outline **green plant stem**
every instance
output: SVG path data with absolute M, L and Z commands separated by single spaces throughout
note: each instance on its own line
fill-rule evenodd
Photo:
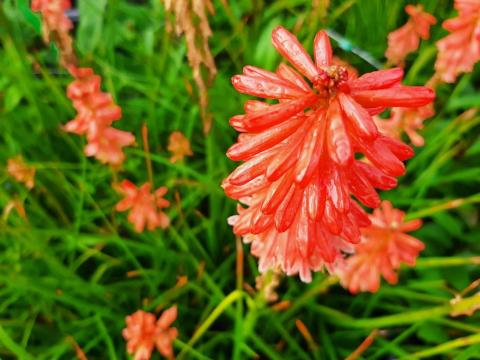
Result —
M 432 215 L 436 213 L 470 204 L 480 203 L 480 194 L 476 194 L 466 198 L 462 198 L 451 200 L 437 204 L 433 206 L 417 211 L 409 213 L 405 218 L 406 221 L 411 220 L 419 218 L 423 218 Z
M 344 313 L 322 305 L 315 305 L 314 308 L 317 312 L 327 316 L 325 318 L 326 320 L 344 327 L 351 328 L 360 328 L 365 329 L 382 328 L 408 324 L 415 323 L 421 321 L 443 317 L 451 313 L 462 313 L 476 306 L 480 301 L 480 296 L 476 295 L 462 299 L 456 302 L 421 310 L 409 311 L 397 314 L 374 318 L 356 319 Z
M 19 345 L 13 341 L 13 340 L 1 326 L 0 327 L 0 343 L 4 346 L 10 351 L 17 356 L 18 359 L 28 360 L 32 360 L 35 358 L 27 352 Z
M 317 285 L 311 288 L 294 301 L 291 307 L 285 311 L 281 318 L 282 322 L 283 321 L 289 318 L 300 308 L 304 305 L 312 298 L 316 296 L 327 292 L 330 287 L 338 284 L 339 280 L 336 276 L 328 276 L 321 282 Z
M 480 333 L 464 337 L 459 338 L 442 344 L 423 351 L 417 352 L 401 358 L 401 360 L 414 359 L 419 359 L 441 354 L 457 348 L 471 345 L 480 343 Z
M 222 313 L 233 303 L 238 299 L 245 295 L 243 292 L 238 290 L 234 290 L 222 300 L 206 319 L 197 329 L 187 344 L 189 348 L 185 347 L 177 357 L 177 360 L 183 359 L 186 354 L 189 350 L 202 336 L 209 328 Z
M 244 342 L 243 325 L 243 320 L 244 316 L 243 311 L 243 301 L 240 296 L 237 300 L 236 308 L 235 321 L 234 341 L 233 356 L 233 360 L 239 360 L 241 356 L 241 349 Z M 243 248 L 242 243 L 240 237 L 236 236 L 236 249 L 237 253 L 236 260 L 236 288 L 238 291 L 242 291 L 243 281 L 243 263 L 244 259 Z
M 415 267 L 416 268 L 443 267 L 448 266 L 474 265 L 480 265 L 480 256 L 474 256 L 472 257 L 437 257 L 421 258 L 417 259 Z

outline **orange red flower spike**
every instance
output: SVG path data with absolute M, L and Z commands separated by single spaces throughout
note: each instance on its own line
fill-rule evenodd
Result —
M 93 68 L 78 68 L 70 65 L 69 70 L 75 79 L 67 88 L 67 94 L 77 112 L 76 117 L 72 120 L 65 124 L 64 129 L 68 132 L 86 136 L 87 140 L 87 144 L 85 148 L 85 154 L 88 156 L 95 156 L 100 162 L 116 166 L 121 165 L 125 159 L 123 148 L 131 145 L 135 142 L 135 138 L 132 133 L 116 129 L 111 126 L 113 122 L 119 120 L 122 114 L 120 107 L 115 104 L 111 95 L 101 91 L 101 80 L 100 76 L 94 74 Z
M 120 212 L 130 210 L 128 217 L 128 221 L 134 225 L 135 232 L 143 232 L 146 226 L 149 231 L 152 231 L 158 227 L 164 229 L 168 227 L 170 223 L 168 216 L 161 210 L 171 204 L 162 197 L 168 192 L 167 187 L 160 187 L 153 194 L 151 191 L 151 184 L 148 182 L 137 188 L 133 183 L 128 180 L 123 180 L 120 184 L 116 184 L 114 188 L 125 197 L 116 204 L 116 210 Z
M 419 4 L 420 5 L 406 5 L 405 10 L 409 16 L 407 23 L 398 29 L 392 32 L 388 36 L 388 47 L 385 54 L 389 62 L 389 63 L 402 66 L 405 58 L 408 54 L 417 50 L 420 43 L 420 38 L 427 40 L 429 37 L 430 27 L 436 23 L 435 17 L 423 10 L 423 6 Z
M 454 83 L 459 73 L 467 73 L 473 71 L 473 67 L 480 59 L 480 0 L 455 0 L 454 6 L 458 13 L 458 17 L 444 21 L 442 26 L 451 33 L 437 42 L 437 46 L 439 53 L 435 65 L 435 69 L 437 74 L 441 80 L 447 83 Z
M 43 39 L 47 43 L 52 40 L 56 43 L 60 51 L 62 65 L 65 66 L 75 63 L 75 56 L 73 48 L 73 41 L 68 32 L 73 28 L 73 24 L 65 13 L 69 9 L 71 8 L 71 0 L 32 0 L 31 5 L 32 11 L 41 13 L 43 19 L 42 26 Z
M 299 274 L 302 280 L 311 281 L 311 271 L 318 271 L 324 268 L 332 269 L 335 263 L 341 259 L 341 254 L 360 241 L 360 228 L 368 226 L 370 222 L 367 215 L 351 196 L 355 196 L 364 205 L 374 207 L 381 203 L 375 189 L 390 189 L 396 186 L 396 176 L 404 174 L 405 168 L 402 161 L 414 155 L 412 149 L 401 142 L 379 133 L 371 115 L 391 106 L 404 107 L 418 107 L 431 103 L 435 93 L 426 87 L 411 87 L 400 85 L 403 75 L 401 68 L 377 71 L 356 78 L 350 78 L 346 67 L 334 64 L 328 35 L 322 31 L 317 35 L 314 45 L 315 63 L 292 34 L 280 26 L 272 33 L 273 45 L 296 69 L 281 64 L 275 73 L 248 66 L 244 68 L 243 74 L 232 77 L 233 86 L 240 92 L 267 99 L 279 99 L 277 104 L 249 100 L 245 105 L 245 114 L 233 117 L 229 122 L 241 133 L 237 142 L 226 152 L 229 158 L 236 161 L 245 161 L 222 184 L 226 194 L 246 205 L 238 207 L 239 214 L 229 219 L 235 233 L 251 244 L 251 252 L 259 258 L 260 271 L 279 268 L 288 275 Z M 370 165 L 355 159 L 361 153 L 371 161 Z
M 389 201 L 383 201 L 381 207 L 374 210 L 373 214 L 368 216 L 372 222 L 370 226 L 361 230 L 361 242 L 355 246 L 355 253 L 336 269 L 342 284 L 353 293 L 363 291 L 376 292 L 380 285 L 380 279 L 382 275 L 390 284 L 395 284 L 398 280 L 396 271 L 402 263 L 413 266 L 420 251 L 424 249 L 424 244 L 419 240 L 405 233 L 419 229 L 422 224 L 421 220 L 404 221 L 405 213 L 393 207 Z
M 134 360 L 150 360 L 153 349 L 155 348 L 165 357 L 169 359 L 173 359 L 173 348 L 172 344 L 178 335 L 177 329 L 171 326 L 177 316 L 177 307 L 173 306 L 163 312 L 158 321 L 154 314 L 139 310 L 125 318 L 127 327 L 123 329 L 122 334 L 127 343 L 127 352 L 132 355 Z

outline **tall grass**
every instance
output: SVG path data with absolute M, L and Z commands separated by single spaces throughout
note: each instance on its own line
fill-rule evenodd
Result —
M 326 17 L 313 11 L 310 0 L 251 1 L 214 1 L 216 15 L 209 18 L 213 34 L 209 42 L 219 71 L 209 93 L 213 124 L 210 133 L 204 136 L 184 40 L 166 32 L 165 14 L 161 1 L 78 0 L 79 20 L 75 30 L 75 43 L 81 64 L 93 67 L 104 78 L 104 90 L 110 92 L 124 111 L 119 127 L 134 133 L 140 140 L 142 123 L 148 126 L 155 185 L 169 187 L 171 228 L 136 234 L 124 215 L 113 212 L 119 196 L 110 186 L 115 179 L 111 169 L 83 156 L 83 141 L 59 128 L 75 114 L 64 92 L 71 77 L 58 65 L 58 52 L 54 46 L 46 47 L 40 39 L 40 18 L 31 12 L 27 0 L 4 0 L 0 5 L 0 165 L 19 153 L 37 169 L 36 186 L 31 192 L 1 171 L 0 176 L 0 205 L 15 197 L 23 200 L 29 220 L 24 220 L 14 211 L 0 224 L 0 357 L 24 359 L 67 359 L 75 357 L 72 337 L 90 359 L 126 359 L 125 344 L 121 334 L 125 316 L 140 308 L 154 312 L 176 303 L 179 308 L 175 352 L 185 359 L 342 359 L 352 353 L 374 328 L 381 330 L 363 356 L 370 359 L 426 357 L 464 359 L 480 358 L 479 315 L 452 317 L 451 299 L 480 276 L 479 180 L 480 176 L 480 115 L 466 121 L 459 116 L 463 111 L 480 106 L 478 66 L 474 73 L 462 75 L 456 84 L 438 87 L 436 105 L 437 115 L 425 123 L 426 146 L 418 149 L 397 189 L 381 195 L 413 217 L 423 217 L 425 225 L 414 235 L 427 244 L 416 267 L 402 270 L 398 286 L 383 285 L 377 293 L 352 296 L 324 274 L 316 274 L 311 284 L 303 284 L 296 278 L 284 278 L 277 293 L 292 304 L 282 312 L 266 305 L 263 299 L 246 291 L 244 283 L 254 287 L 257 263 L 234 237 L 226 219 L 235 212 L 234 202 L 226 198 L 219 184 L 235 165 L 224 156 L 235 135 L 227 120 L 242 109 L 244 98 L 234 91 L 228 79 L 247 63 L 272 70 L 280 60 L 269 41 L 272 28 L 279 24 L 295 31 L 309 49 L 318 28 L 331 28 L 382 63 L 388 33 L 405 22 L 404 1 L 360 0 L 333 1 Z M 408 57 L 406 75 L 408 84 L 423 84 L 433 75 L 434 42 L 446 34 L 438 23 L 432 30 L 432 40 L 423 42 L 418 52 Z M 142 145 L 129 148 L 121 176 L 139 184 L 149 180 Z M 172 165 L 167 150 L 168 134 L 179 129 L 191 140 L 194 156 Z M 423 0 L 424 7 L 441 21 L 455 14 L 451 1 Z M 363 72 L 373 70 L 371 65 L 334 42 L 335 52 Z M 300 319 L 314 338 L 307 342 L 295 324 Z M 449 200 L 466 199 L 461 206 L 449 210 Z M 181 275 L 189 278 L 187 284 L 177 283 Z

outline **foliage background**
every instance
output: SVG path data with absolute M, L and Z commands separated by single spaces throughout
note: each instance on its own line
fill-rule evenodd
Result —
M 0 172 L 0 207 L 16 196 L 25 202 L 28 222 L 14 213 L 2 221 L 0 231 L 0 357 L 7 359 L 66 359 L 75 357 L 72 337 L 91 359 L 126 359 L 122 331 L 125 316 L 140 308 L 155 312 L 176 302 L 180 314 L 175 324 L 181 334 L 175 344 L 176 353 L 187 359 L 242 359 L 258 357 L 264 359 L 343 359 L 355 350 L 373 328 L 382 330 L 363 356 L 367 359 L 410 358 L 429 356 L 436 358 L 480 359 L 480 315 L 450 317 L 449 301 L 479 276 L 480 228 L 479 224 L 480 116 L 464 122 L 457 115 L 480 104 L 478 66 L 474 73 L 461 76 L 456 84 L 439 86 L 436 103 L 437 115 L 425 124 L 426 147 L 417 149 L 399 188 L 381 195 L 414 217 L 423 217 L 425 224 L 415 235 L 427 244 L 415 268 L 402 270 L 398 286 L 383 285 L 378 293 L 353 296 L 320 273 L 307 285 L 294 278 L 283 279 L 279 289 L 280 299 L 292 301 L 289 310 L 278 312 L 244 291 L 244 282 L 254 287 L 257 265 L 245 246 L 242 273 L 237 265 L 243 254 L 225 219 L 236 211 L 233 201 L 227 199 L 218 185 L 235 165 L 223 155 L 236 136 L 227 119 L 241 112 L 245 97 L 235 93 L 228 79 L 247 63 L 273 70 L 280 60 L 269 40 L 272 27 L 281 24 L 295 32 L 309 50 L 317 30 L 327 26 L 383 63 L 387 34 L 405 23 L 404 1 L 366 0 L 333 1 L 326 14 L 307 0 L 263 0 L 213 1 L 217 13 L 209 18 L 213 33 L 210 44 L 219 72 L 209 92 L 214 124 L 208 136 L 203 135 L 191 71 L 186 60 L 185 41 L 166 31 L 164 8 L 159 0 L 78 0 L 79 20 L 75 29 L 75 45 L 82 65 L 91 66 L 104 78 L 104 89 L 112 93 L 125 114 L 116 126 L 134 132 L 139 145 L 126 151 L 128 157 L 120 176 L 140 184 L 148 180 L 140 133 L 144 121 L 149 127 L 156 186 L 169 186 L 171 228 L 139 235 L 113 207 L 119 197 L 111 187 L 114 178 L 110 169 L 82 155 L 82 138 L 61 131 L 60 126 L 75 115 L 64 91 L 71 77 L 59 66 L 57 49 L 43 45 L 40 34 L 40 18 L 29 10 L 28 0 L 2 0 L 0 7 L 0 164 L 19 153 L 37 168 L 36 187 L 31 192 L 8 177 L 5 171 Z M 439 26 L 443 20 L 456 15 L 449 0 L 419 1 L 440 21 L 432 29 L 431 41 L 423 41 L 418 52 L 408 57 L 406 84 L 424 84 L 432 75 L 436 50 L 434 42 L 448 33 Z M 166 149 L 168 134 L 179 129 L 191 140 L 195 155 L 181 164 L 171 164 Z M 363 72 L 374 70 L 370 64 L 333 42 L 336 53 Z M 307 341 L 295 326 L 298 318 L 307 326 L 313 338 Z M 448 211 L 443 204 L 456 198 L 468 199 L 463 206 Z M 179 276 L 189 277 L 185 286 L 176 286 Z M 458 338 L 468 339 L 457 345 Z

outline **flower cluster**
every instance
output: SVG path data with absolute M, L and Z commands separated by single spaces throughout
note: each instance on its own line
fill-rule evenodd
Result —
M 293 34 L 278 26 L 272 33 L 273 45 L 298 71 L 282 63 L 275 73 L 251 66 L 245 66 L 243 74 L 232 77 L 232 84 L 239 92 L 267 99 L 278 99 L 277 104 L 251 100 L 245 104 L 245 114 L 234 116 L 229 122 L 240 134 L 238 141 L 226 152 L 229 159 L 245 162 L 224 180 L 223 187 L 227 195 L 244 203 L 248 208 L 239 207 L 239 215 L 233 218 L 234 232 L 252 243 L 252 253 L 259 257 L 260 271 L 278 267 L 288 275 L 299 274 L 303 281 L 311 281 L 311 273 L 333 265 L 341 256 L 342 251 L 347 251 L 360 240 L 360 228 L 370 225 L 368 216 L 351 195 L 367 206 L 375 208 L 381 204 L 375 188 L 387 190 L 397 186 L 396 178 L 405 172 L 403 161 L 414 155 L 412 149 L 399 141 L 379 133 L 372 117 L 388 107 L 420 107 L 434 100 L 434 91 L 424 87 L 412 87 L 400 85 L 404 72 L 398 68 L 373 72 L 351 80 L 345 67 L 332 64 L 332 52 L 329 39 L 325 31 L 320 31 L 314 39 L 315 64 Z M 357 160 L 357 154 L 363 154 L 370 163 Z
M 418 132 L 418 130 L 423 129 L 423 122 L 434 115 L 435 111 L 431 103 L 430 104 L 417 108 L 396 108 L 392 109 L 389 119 L 382 119 L 376 115 L 374 119 L 378 128 L 381 133 L 400 140 L 404 131 L 409 138 L 412 144 L 418 147 L 424 145 L 424 139 Z
M 162 198 L 168 191 L 166 187 L 161 187 L 151 194 L 151 184 L 148 182 L 137 188 L 133 183 L 128 180 L 123 180 L 121 183 L 114 186 L 116 190 L 124 196 L 122 200 L 116 204 L 116 210 L 120 212 L 130 210 L 128 217 L 128 221 L 134 225 L 135 232 L 143 232 L 146 226 L 149 231 L 152 231 L 158 227 L 164 229 L 168 227 L 170 222 L 169 218 L 161 209 L 168 207 L 170 205 L 169 201 Z
M 480 0 L 455 0 L 455 9 L 459 12 L 458 17 L 447 20 L 441 25 L 451 33 L 436 43 L 439 53 L 435 65 L 435 70 L 442 81 L 449 83 L 455 82 L 456 78 L 460 73 L 471 72 L 475 63 L 480 60 Z
M 388 35 L 388 47 L 385 54 L 386 57 L 391 64 L 398 65 L 403 65 L 404 60 L 408 54 L 417 50 L 420 43 L 420 38 L 427 40 L 429 37 L 430 27 L 436 23 L 435 17 L 424 11 L 422 5 L 412 6 L 414 5 L 406 5 L 405 10 L 410 17 L 406 24 Z
M 103 163 L 109 164 L 113 166 L 118 166 L 122 164 L 125 158 L 123 151 L 123 147 L 132 145 L 135 141 L 135 137 L 132 133 L 116 129 L 111 126 L 113 122 L 121 118 L 121 108 L 115 104 L 111 95 L 101 91 L 101 80 L 100 76 L 94 74 L 93 68 L 78 68 L 70 65 L 69 69 L 72 75 L 76 79 L 68 86 L 67 94 L 77 112 L 77 116 L 63 127 L 66 131 L 80 135 L 86 135 L 87 143 L 84 153 L 88 156 L 93 156 Z
M 150 360 L 154 347 L 165 357 L 169 359 L 173 359 L 173 349 L 172 342 L 178 337 L 178 332 L 176 328 L 172 328 L 171 325 L 177 317 L 177 307 L 174 306 L 164 311 L 157 321 L 154 314 L 139 310 L 132 314 L 126 317 L 126 323 L 127 327 L 123 330 L 122 334 L 127 343 L 127 352 L 132 355 L 134 360 Z
M 389 283 L 394 284 L 399 280 L 396 271 L 403 262 L 411 266 L 414 265 L 419 252 L 424 249 L 424 244 L 419 240 L 405 233 L 416 230 L 421 227 L 421 220 L 404 221 L 405 214 L 401 210 L 395 209 L 389 201 L 383 201 L 381 207 L 374 210 L 373 214 L 369 215 L 372 225 L 362 230 L 361 242 L 355 246 L 355 254 L 350 257 L 336 270 L 341 280 L 342 285 L 353 293 L 364 291 L 376 292 L 380 285 L 380 277 L 383 276 Z
M 22 183 L 28 188 L 31 189 L 35 186 L 35 177 L 36 169 L 33 167 L 26 164 L 23 159 L 19 154 L 18 156 L 8 159 L 7 164 L 7 173 L 14 178 L 17 182 Z
M 41 13 L 43 19 L 42 26 L 42 30 L 44 41 L 47 43 L 53 40 L 58 46 L 60 51 L 62 64 L 65 66 L 75 62 L 75 57 L 73 49 L 73 42 L 69 32 L 73 28 L 73 24 L 65 13 L 69 9 L 71 8 L 71 0 L 32 0 L 31 5 L 32 11 Z

